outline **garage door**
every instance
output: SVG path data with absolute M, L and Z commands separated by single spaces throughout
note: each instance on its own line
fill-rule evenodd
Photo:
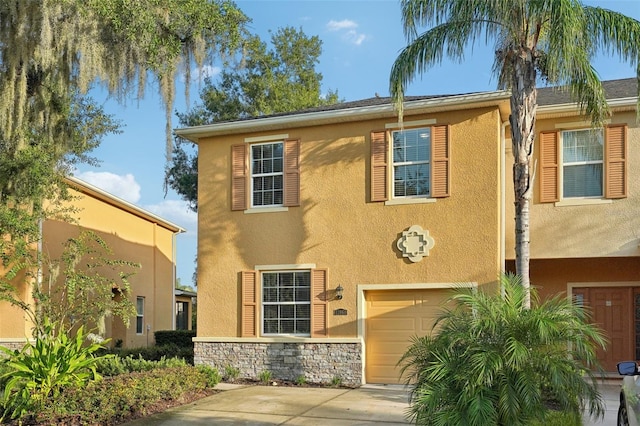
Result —
M 401 383 L 405 382 L 399 377 L 400 369 L 396 367 L 398 361 L 409 345 L 412 337 L 416 335 L 422 336 L 428 334 L 431 330 L 436 317 L 441 313 L 444 301 L 450 297 L 452 293 L 450 289 L 431 289 L 433 290 L 387 291 L 369 291 L 365 292 L 366 306 L 365 335 L 365 351 L 366 358 L 365 373 L 366 383 Z

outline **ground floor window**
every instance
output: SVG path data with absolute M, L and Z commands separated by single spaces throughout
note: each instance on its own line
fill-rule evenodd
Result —
M 295 335 L 306 336 L 310 335 L 311 287 L 311 276 L 310 271 L 276 271 L 276 272 L 262 272 L 262 303 L 263 335 Z
M 137 314 L 136 319 L 136 334 L 144 334 L 144 315 L 145 301 L 144 297 L 137 297 L 136 302 L 136 310 Z

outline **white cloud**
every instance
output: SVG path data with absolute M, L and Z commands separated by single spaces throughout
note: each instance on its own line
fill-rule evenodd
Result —
M 200 68 L 193 68 L 190 70 L 191 74 L 191 82 L 203 82 L 205 78 L 210 77 L 214 77 L 220 74 L 222 70 L 219 66 L 204 65 Z M 181 73 L 179 77 L 180 80 L 183 84 L 186 80 L 184 73 Z
M 87 171 L 76 175 L 78 178 L 109 193 L 132 203 L 137 203 L 141 197 L 140 193 L 141 187 L 136 181 L 134 175 L 129 173 L 123 176 L 108 172 L 97 172 Z
M 338 31 L 348 29 L 354 29 L 358 27 L 358 24 L 351 20 L 345 19 L 340 21 L 332 20 L 327 24 L 327 28 L 331 31 Z
M 356 22 L 348 19 L 345 19 L 340 21 L 332 20 L 328 22 L 326 27 L 329 31 L 338 32 L 341 34 L 343 40 L 354 45 L 359 46 L 368 38 L 366 35 L 357 31 L 358 25 Z
M 159 203 L 144 206 L 145 209 L 167 220 L 183 227 L 191 234 L 195 234 L 197 227 L 197 214 L 189 209 L 187 203 L 181 200 L 164 200 Z

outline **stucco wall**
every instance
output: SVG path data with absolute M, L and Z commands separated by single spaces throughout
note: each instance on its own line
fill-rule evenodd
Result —
M 637 173 L 640 168 L 640 128 L 636 120 L 635 111 L 615 113 L 610 122 L 613 124 L 624 123 L 628 124 L 627 154 L 628 186 L 627 198 L 594 205 L 557 206 L 553 203 L 540 203 L 540 190 L 539 179 L 536 179 L 530 222 L 531 238 L 531 257 L 540 259 L 549 258 L 582 258 L 606 256 L 640 256 L 640 180 Z M 507 191 L 506 258 L 514 259 L 514 222 L 512 174 L 507 173 Z M 574 115 L 538 120 L 536 126 L 536 132 L 556 130 L 556 126 L 574 122 L 578 128 L 584 119 Z M 535 157 L 539 159 L 539 143 L 536 139 Z M 507 157 L 508 164 L 512 164 L 513 159 L 509 150 Z M 509 172 L 512 167 L 506 167 Z
M 43 228 L 44 242 L 43 249 L 53 258 L 59 257 L 63 242 L 70 237 L 78 235 L 80 227 L 94 231 L 105 241 L 113 252 L 112 258 L 137 263 L 141 265 L 129 279 L 132 288 L 131 299 L 134 305 L 138 296 L 145 297 L 144 334 L 136 334 L 135 317 L 131 318 L 131 322 L 128 330 L 119 319 L 107 320 L 107 337 L 111 337 L 114 344 L 117 339 L 122 339 L 125 346 L 130 347 L 146 346 L 154 343 L 154 332 L 158 330 L 170 330 L 173 326 L 173 233 L 169 230 L 91 196 L 76 193 L 77 198 L 73 202 L 78 211 L 76 224 L 50 220 L 45 222 Z M 147 333 L 147 323 L 152 327 Z M 120 270 L 108 274 L 118 274 Z
M 198 336 L 239 336 L 239 271 L 253 269 L 257 265 L 312 264 L 329 270 L 329 288 L 344 287 L 344 299 L 329 302 L 329 333 L 331 337 L 356 337 L 356 284 L 476 282 L 481 285 L 495 280 L 501 267 L 499 226 L 500 200 L 500 118 L 497 109 L 486 108 L 473 110 L 404 117 L 405 121 L 435 119 L 438 125 L 451 124 L 451 196 L 433 203 L 393 206 L 370 202 L 370 131 L 385 129 L 385 124 L 394 123 L 394 118 L 304 128 L 276 129 L 272 132 L 235 135 L 201 140 L 199 144 L 199 211 L 198 302 L 201 307 L 198 313 Z M 232 145 L 244 143 L 245 137 L 283 134 L 301 140 L 300 157 L 301 207 L 289 207 L 287 212 L 249 214 L 230 210 L 230 154 Z M 401 233 L 416 224 L 429 231 L 436 243 L 430 254 L 419 263 L 412 263 L 401 257 L 395 245 Z M 347 315 L 335 316 L 330 313 L 339 308 L 347 309 Z

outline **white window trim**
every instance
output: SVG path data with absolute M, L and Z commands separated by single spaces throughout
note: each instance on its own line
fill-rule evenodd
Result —
M 287 212 L 289 209 L 288 207 L 280 206 L 272 206 L 274 207 L 267 206 L 263 207 L 259 206 L 257 207 L 251 207 L 248 209 L 244 210 L 245 215 L 246 214 L 264 213 L 268 213 Z
M 591 128 L 572 128 L 567 125 L 572 124 L 583 124 L 583 122 L 578 122 L 574 123 L 565 123 L 565 125 L 556 125 L 556 128 L 560 129 L 558 141 L 559 163 L 559 181 L 560 201 L 553 204 L 558 207 L 569 206 L 586 205 L 609 204 L 613 201 L 604 197 L 605 186 L 604 182 L 605 174 L 605 161 L 604 159 L 606 139 L 604 133 L 606 129 L 602 128 L 593 129 Z M 598 196 L 585 197 L 564 197 L 564 169 L 565 165 L 564 160 L 564 132 L 583 131 L 586 130 L 601 130 L 603 133 L 603 159 L 600 161 L 590 161 L 574 162 L 567 165 L 572 166 L 594 164 L 602 164 L 603 172 L 602 195 Z
M 254 199 L 254 176 L 258 177 L 271 176 L 282 176 L 282 197 L 284 203 L 284 180 L 285 176 L 284 169 L 284 139 L 280 140 L 272 140 L 253 143 L 249 146 L 249 168 L 250 190 L 250 205 L 248 210 L 257 209 L 265 213 L 267 209 L 280 208 L 286 208 L 283 203 L 279 204 L 260 205 L 256 206 L 253 205 Z M 262 145 L 269 145 L 278 144 L 278 143 L 282 144 L 282 171 L 278 173 L 269 173 L 253 174 L 253 146 Z
M 259 297 L 260 303 L 259 315 L 260 325 L 260 336 L 272 338 L 278 337 L 311 338 L 311 318 L 312 314 L 311 309 L 311 301 L 312 297 L 311 292 L 311 269 L 293 268 L 291 269 L 264 269 L 259 271 L 260 289 L 260 293 Z M 264 329 L 264 311 L 265 307 L 264 296 L 264 290 L 263 273 L 284 273 L 307 272 L 309 275 L 310 284 L 309 293 L 309 299 L 308 303 L 300 302 L 287 302 L 269 303 L 269 305 L 309 305 L 309 333 L 304 333 L 300 334 L 294 333 L 266 333 Z
M 431 194 L 431 175 L 429 175 L 429 193 L 424 195 L 398 196 L 395 195 L 395 168 L 397 164 L 403 166 L 417 164 L 428 164 L 430 169 L 432 164 L 431 153 L 429 153 L 429 161 L 409 161 L 395 163 L 394 159 L 393 136 L 395 132 L 411 131 L 414 130 L 425 129 L 429 129 L 429 143 L 432 144 L 431 125 L 435 124 L 435 120 L 423 120 L 420 121 L 409 122 L 403 123 L 411 126 L 410 128 L 400 127 L 396 128 L 390 132 L 389 150 L 390 168 L 389 166 L 388 176 L 390 195 L 389 200 L 385 201 L 385 205 L 419 204 L 429 202 L 428 200 L 432 199 Z M 425 124 L 413 126 L 414 124 L 424 122 Z M 426 124 L 432 122 L 431 124 Z

